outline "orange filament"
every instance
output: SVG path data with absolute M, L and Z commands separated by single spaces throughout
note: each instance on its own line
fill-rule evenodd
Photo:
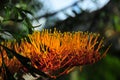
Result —
M 16 41 L 12 42 L 5 42 L 2 44 L 6 44 L 7 47 L 14 50 L 18 53 L 27 58 L 31 59 L 31 65 L 38 69 L 39 70 L 44 71 L 44 72 L 52 77 L 56 77 L 66 73 L 69 72 L 69 69 L 75 66 L 79 66 L 87 64 L 91 64 L 96 62 L 102 58 L 107 52 L 109 48 L 102 54 L 99 52 L 103 45 L 103 39 L 102 39 L 99 41 L 98 42 L 99 34 L 92 33 L 74 32 L 75 33 L 66 32 L 62 33 L 58 31 L 54 30 L 53 34 L 52 32 L 48 30 L 44 30 L 41 32 L 35 31 L 32 35 L 28 35 L 30 42 L 26 41 L 28 40 L 26 39 L 21 40 L 20 46 Z M 19 66 L 21 65 L 17 59 L 15 58 L 9 60 L 6 53 L 8 53 L 2 48 L 1 47 L 1 51 L 4 55 L 5 61 L 8 67 L 14 67 L 16 63 L 17 61 Z M 2 63 L 1 56 L 0 54 L 0 56 L 0 67 Z M 11 64 L 7 63 L 10 62 Z M 15 64 L 14 65 L 10 65 L 13 64 Z

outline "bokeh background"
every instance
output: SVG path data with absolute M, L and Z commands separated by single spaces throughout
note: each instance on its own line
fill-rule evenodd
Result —
M 110 45 L 112 44 L 112 45 L 106 57 L 95 64 L 87 65 L 82 66 L 82 70 L 80 67 L 77 67 L 67 75 L 61 76 L 58 80 L 109 80 L 120 80 L 120 29 L 120 0 L 66 0 L 25 0 L 0 0 L 0 41 L 17 39 L 18 40 L 33 32 L 34 30 L 38 30 L 40 31 L 46 28 L 47 29 L 52 29 L 57 28 L 55 29 L 62 31 L 60 32 L 71 31 L 69 32 L 76 31 L 82 31 L 87 32 L 85 31 L 99 33 L 105 38 L 105 44 L 104 42 L 105 49 Z M 105 51 L 104 50 L 103 48 L 101 52 Z

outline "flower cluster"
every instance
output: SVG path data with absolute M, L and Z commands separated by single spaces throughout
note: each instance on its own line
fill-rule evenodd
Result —
M 51 30 L 44 30 L 40 32 L 36 31 L 33 34 L 29 35 L 28 34 L 29 41 L 29 43 L 27 39 L 22 39 L 19 43 L 15 41 L 14 42 L 10 42 L 4 43 L 2 44 L 6 44 L 7 47 L 15 51 L 19 54 L 30 59 L 31 61 L 31 66 L 33 66 L 37 69 L 44 72 L 50 76 L 53 77 L 57 77 L 61 75 L 66 74 L 69 70 L 70 69 L 75 66 L 79 66 L 83 65 L 90 64 L 97 62 L 99 60 L 104 56 L 105 56 L 109 48 L 107 48 L 105 52 L 102 55 L 100 52 L 101 47 L 102 49 L 103 43 L 103 39 L 100 39 L 99 41 L 99 34 L 84 32 L 75 32 L 69 33 L 71 32 L 66 32 L 62 33 L 59 31 L 54 30 L 54 32 L 51 32 Z M 15 71 L 13 69 L 14 66 L 18 71 L 21 66 L 22 66 L 20 62 L 14 57 L 11 59 L 8 58 L 6 53 L 8 52 L 1 48 L 1 52 L 4 56 L 4 60 L 6 64 L 11 71 Z M 2 58 L 0 54 L 0 67 L 2 64 Z

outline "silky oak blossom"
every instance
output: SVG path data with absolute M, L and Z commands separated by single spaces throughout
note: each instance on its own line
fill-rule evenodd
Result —
M 56 31 L 56 28 L 53 32 L 50 30 L 44 30 L 40 32 L 39 31 L 35 31 L 33 34 L 29 35 L 28 34 L 29 41 L 29 43 L 27 39 L 22 39 L 21 42 L 18 43 L 17 41 L 4 43 L 2 44 L 6 44 L 7 47 L 15 51 L 19 54 L 30 59 L 31 61 L 31 66 L 32 66 L 39 70 L 44 72 L 50 76 L 55 78 L 61 75 L 68 73 L 71 68 L 75 66 L 80 66 L 88 64 L 92 64 L 96 62 L 105 56 L 109 48 L 109 47 L 106 49 L 104 53 L 100 53 L 100 51 L 103 46 L 103 44 L 104 40 L 99 37 L 100 36 L 99 34 L 84 32 L 67 32 L 61 33 L 60 31 Z M 13 71 L 12 68 L 15 67 L 17 71 L 22 66 L 20 62 L 14 57 L 11 59 L 8 58 L 6 53 L 8 53 L 3 49 L 1 49 L 1 51 L 4 56 L 4 60 L 7 66 Z M 2 61 L 1 59 L 0 61 L 0 66 L 2 65 Z M 1 56 L 0 55 L 0 60 L 1 58 Z

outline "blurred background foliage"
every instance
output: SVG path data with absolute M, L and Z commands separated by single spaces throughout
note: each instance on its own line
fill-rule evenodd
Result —
M 18 40 L 21 38 L 26 36 L 27 34 L 31 34 L 33 30 L 32 30 L 33 28 L 30 18 L 29 19 L 28 15 L 33 15 L 31 10 L 34 6 L 27 5 L 27 3 L 28 3 L 32 0 L 27 1 L 21 0 L 1 0 L 0 3 L 0 33 L 1 33 L 0 37 L 2 40 L 7 39 L 14 38 Z
M 58 80 L 101 80 L 120 80 L 120 76 L 119 78 L 120 72 L 120 4 L 120 0 L 110 0 L 104 7 L 98 10 L 92 12 L 82 11 L 82 12 L 78 14 L 74 11 L 73 12 L 75 13 L 75 17 L 72 17 L 66 14 L 68 16 L 67 19 L 63 20 L 59 20 L 54 23 L 54 25 L 46 25 L 42 28 L 52 29 L 55 27 L 63 32 L 68 31 L 84 31 L 100 33 L 101 35 L 105 37 L 105 47 L 106 47 L 112 43 L 112 46 L 109 51 L 106 57 L 100 61 L 96 63 L 91 65 L 87 65 L 83 66 L 81 72 L 77 66 L 70 74 L 62 76 L 63 77 L 58 78 Z M 0 0 L 0 41 L 8 40 L 12 40 L 15 39 L 19 41 L 21 38 L 25 37 L 29 34 L 31 34 L 34 30 L 35 26 L 32 25 L 33 19 L 39 22 L 39 18 L 35 17 L 34 18 L 35 14 L 36 11 L 41 9 L 43 5 L 39 2 L 38 4 L 37 0 Z M 49 19 L 47 18 L 55 14 L 52 14 L 52 15 L 48 13 L 47 15 L 43 16 L 44 18 Z M 43 24 L 38 24 L 41 25 Z M 31 18 L 32 16 L 32 20 Z

